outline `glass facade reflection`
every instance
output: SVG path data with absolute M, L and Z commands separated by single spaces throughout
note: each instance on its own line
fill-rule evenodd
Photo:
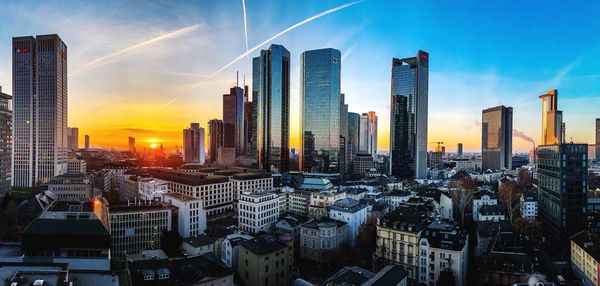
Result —
M 238 86 L 230 88 L 230 94 L 223 94 L 223 132 L 224 136 L 223 143 L 223 147 L 228 147 L 235 148 L 236 156 L 244 155 L 245 151 L 245 139 L 244 116 L 244 89 Z
M 359 141 L 360 116 L 361 115 L 357 113 L 349 112 L 348 115 L 348 137 L 347 142 L 348 147 L 347 148 L 349 153 L 349 157 L 352 158 L 354 154 L 358 153 Z
M 390 174 L 399 178 L 409 178 L 413 177 L 422 178 L 426 177 L 427 171 L 427 129 L 428 107 L 428 73 L 429 53 L 420 50 L 415 57 L 401 59 L 393 58 L 392 63 L 391 90 L 390 145 Z
M 482 115 L 482 170 L 493 169 L 512 169 L 512 107 L 499 106 L 483 110 Z
M 301 128 L 302 132 L 301 147 L 300 169 L 306 172 L 335 173 L 339 172 L 340 130 L 340 78 L 341 54 L 339 50 L 329 49 L 324 49 L 302 52 L 300 66 L 300 88 L 301 110 Z
M 259 168 L 274 172 L 285 172 L 289 170 L 289 119 L 290 55 L 289 51 L 280 45 L 271 45 L 268 50 L 262 50 L 260 58 L 258 62 L 259 76 L 259 87 L 257 105 L 257 140 L 258 162 Z M 257 61 L 252 61 L 256 65 Z

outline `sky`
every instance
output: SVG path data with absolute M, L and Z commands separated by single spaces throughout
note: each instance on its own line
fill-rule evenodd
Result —
M 481 147 L 481 110 L 499 105 L 513 106 L 513 127 L 538 143 L 541 136 L 541 102 L 538 96 L 551 89 L 559 89 L 558 108 L 563 111 L 568 142 L 594 143 L 594 119 L 600 115 L 600 1 L 389 1 L 367 0 L 359 2 L 331 0 L 281 1 L 234 0 L 212 1 L 141 1 L 0 1 L 0 85 L 5 93 L 11 93 L 11 38 L 17 36 L 58 33 L 68 47 L 69 91 L 69 126 L 79 127 L 81 146 L 84 134 L 90 134 L 92 147 L 125 149 L 128 136 L 136 137 L 138 150 L 159 140 L 168 151 L 182 144 L 182 129 L 197 121 L 205 128 L 211 118 L 222 118 L 222 97 L 236 81 L 236 71 L 240 73 L 240 82 L 251 83 L 251 59 L 274 43 L 284 45 L 291 53 L 291 147 L 299 146 L 299 62 L 302 51 L 330 47 L 342 51 L 342 89 L 351 112 L 375 111 L 378 115 L 378 149 L 385 152 L 389 145 L 389 116 L 391 61 L 393 57 L 413 57 L 419 49 L 430 53 L 428 141 L 443 141 L 447 151 L 454 152 L 458 142 L 463 142 L 465 152 L 479 152 Z M 513 152 L 527 152 L 532 144 L 518 137 L 513 137 Z

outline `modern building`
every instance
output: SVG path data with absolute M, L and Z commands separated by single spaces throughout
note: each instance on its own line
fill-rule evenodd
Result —
M 462 143 L 458 143 L 457 148 L 457 157 L 462 157 L 463 155 L 463 145 Z
M 219 148 L 223 147 L 223 121 L 218 119 L 213 119 L 208 122 L 209 135 L 209 151 L 208 158 L 210 162 L 216 162 L 218 159 L 218 152 Z
M 289 285 L 292 272 L 293 262 L 293 240 L 283 242 L 272 235 L 268 234 L 263 236 L 246 241 L 240 242 L 239 257 L 237 271 L 245 285 Z
M 371 155 L 376 160 L 377 148 L 377 122 L 378 118 L 373 110 L 367 113 L 363 113 L 360 117 L 359 136 L 359 152 L 367 153 Z
M 184 238 L 197 236 L 203 234 L 207 228 L 206 213 L 204 209 L 202 200 L 183 194 L 170 192 L 162 195 L 162 201 L 178 208 L 178 233 Z
M 13 122 L 12 107 L 12 97 L 9 95 L 2 92 L 1 85 L 0 88 L 0 201 L 9 190 L 10 190 L 12 173 L 11 171 L 12 163 L 12 137 L 13 139 L 12 130 Z
M 542 145 L 537 147 L 537 169 L 539 182 L 538 189 L 538 213 L 544 230 L 552 245 L 558 249 L 567 249 L 569 237 L 587 228 L 586 217 L 587 194 L 588 188 L 588 175 L 587 144 L 571 144 Z
M 75 151 L 79 149 L 78 141 L 79 131 L 77 127 L 68 127 L 67 130 L 67 137 L 68 149 L 71 151 Z
M 300 225 L 300 257 L 320 263 L 329 263 L 334 262 L 338 259 L 342 249 L 347 246 L 348 230 L 348 224 L 342 221 L 326 217 L 319 217 Z
M 274 172 L 285 172 L 289 170 L 289 157 L 290 91 L 290 52 L 282 46 L 273 44 L 268 50 L 262 50 L 259 60 L 253 60 L 253 65 L 258 65 L 260 84 L 257 105 L 257 137 L 258 163 L 259 168 Z
M 352 166 L 352 162 L 354 154 L 358 153 L 359 148 L 360 120 L 360 114 L 352 112 L 348 112 L 348 117 L 347 121 L 348 125 L 347 127 L 348 135 L 346 139 L 346 148 L 347 156 L 349 159 L 348 165 L 351 170 Z M 349 171 L 352 172 L 352 170 Z
M 347 239 L 349 249 L 356 247 L 356 240 L 360 230 L 361 225 L 365 223 L 367 219 L 367 206 L 354 199 L 350 198 L 346 198 L 336 201 L 330 208 L 329 213 L 329 217 L 333 219 L 345 222 L 348 224 Z
M 223 146 L 226 148 L 234 148 L 236 158 L 244 154 L 245 144 L 244 112 L 244 106 L 245 98 L 244 89 L 238 86 L 230 87 L 230 94 L 223 94 Z
M 261 66 L 260 68 L 261 60 L 260 56 L 252 59 L 252 85 L 251 89 L 252 103 L 252 125 L 251 134 L 250 155 L 251 159 L 257 159 L 258 153 L 258 147 L 257 143 L 258 137 L 258 103 L 260 92 L 261 78 L 260 80 L 261 70 Z
M 309 215 L 309 210 L 310 200 L 312 192 L 305 190 L 301 190 L 288 187 L 283 187 L 278 194 L 280 203 L 280 213 L 291 213 L 305 217 Z
M 495 170 L 505 169 L 509 170 L 512 169 L 512 116 L 513 112 L 512 107 L 505 107 L 504 105 L 482 110 L 482 170 L 490 169 Z
M 339 122 L 340 124 L 339 131 L 340 129 L 339 160 L 338 167 L 341 181 L 345 181 L 347 176 L 349 174 L 351 166 L 350 162 L 351 160 L 350 153 L 348 149 L 348 105 L 345 101 L 345 94 L 340 94 L 340 118 Z
M 85 161 L 85 160 L 80 159 L 71 158 L 67 159 L 67 174 L 85 174 L 87 170 L 87 165 Z
M 341 111 L 340 107 L 341 97 L 340 90 L 341 80 L 341 54 L 339 50 L 327 48 L 322 49 L 306 51 L 301 54 L 300 63 L 300 92 L 301 136 L 300 170 L 307 172 L 322 173 L 336 173 L 340 172 L 339 168 L 341 127 L 340 122 Z
M 355 153 L 353 156 L 352 164 L 353 168 L 352 169 L 352 173 L 357 176 L 365 176 L 366 173 L 369 169 L 374 167 L 374 159 L 372 155 L 368 153 Z
M 135 142 L 135 138 L 133 137 L 128 137 L 128 149 L 130 153 L 135 154 L 136 152 Z
M 412 177 L 423 178 L 427 177 L 427 155 L 428 97 L 429 53 L 422 51 L 418 51 L 415 57 L 400 59 L 392 58 L 390 136 L 390 174 L 398 178 L 408 178 Z M 410 170 L 405 169 L 408 164 Z
M 12 185 L 16 187 L 31 187 L 48 182 L 53 177 L 65 173 L 67 166 L 67 99 L 68 95 L 67 76 L 67 47 L 57 34 L 20 37 L 14 37 L 12 50 L 13 60 L 13 114 L 14 118 L 13 131 L 13 150 Z
M 600 118 L 596 118 L 595 131 L 595 158 L 596 162 L 600 162 Z
M 90 140 L 90 136 L 88 135 L 84 135 L 84 144 L 85 150 L 89 150 L 91 145 Z
M 242 192 L 238 202 L 238 218 L 239 230 L 250 233 L 269 232 L 279 217 L 279 197 L 273 192 Z
M 426 285 L 446 285 L 440 283 L 440 279 L 444 272 L 450 272 L 454 280 L 452 285 L 461 286 L 467 285 L 468 245 L 467 232 L 459 227 L 455 221 L 435 221 L 425 228 L 419 244 L 419 283 Z
M 241 173 L 235 174 L 229 178 L 232 184 L 233 190 L 233 196 L 234 210 L 237 210 L 238 201 L 242 193 L 247 192 L 256 192 L 269 191 L 273 190 L 273 178 L 271 174 L 266 172 L 264 173 Z
M 558 100 L 558 90 L 554 89 L 549 91 L 545 94 L 539 96 L 542 100 L 542 141 L 540 145 L 548 145 L 559 144 L 563 142 L 563 116 L 562 111 L 559 111 L 557 106 Z
M 54 177 L 48 182 L 48 191 L 49 191 L 56 195 L 57 201 L 86 202 L 91 202 L 93 195 L 93 182 L 89 176 L 82 174 L 66 174 Z
M 593 286 L 600 285 L 600 276 L 598 272 L 600 268 L 600 237 L 597 235 L 589 233 L 588 231 L 582 230 L 570 238 L 570 249 L 571 267 L 578 278 L 583 282 L 582 285 L 589 286 Z
M 198 163 L 203 164 L 205 163 L 204 128 L 200 127 L 199 123 L 191 123 L 190 128 L 184 129 L 183 132 L 184 161 L 187 163 Z
M 169 182 L 151 177 L 145 177 L 141 176 L 136 178 L 137 184 L 137 190 L 135 190 L 136 194 L 132 194 L 128 196 L 130 199 L 138 197 L 143 200 L 161 200 L 164 194 L 169 193 Z

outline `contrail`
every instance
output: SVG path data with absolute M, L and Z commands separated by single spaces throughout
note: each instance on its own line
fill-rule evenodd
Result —
M 330 9 L 325 11 L 308 18 L 289 27 L 280 32 L 264 41 L 258 45 L 247 51 L 230 62 L 209 76 L 212 77 L 216 75 L 225 69 L 242 59 L 246 57 L 251 53 L 255 51 L 260 48 L 266 44 L 288 32 L 297 28 L 305 24 L 322 17 L 335 12 L 362 2 L 362 0 L 358 1 L 352 2 Z
M 158 42 L 168 39 L 174 38 L 191 32 L 197 29 L 199 26 L 198 24 L 186 27 L 170 32 L 166 33 L 145 41 L 138 43 L 134 45 L 115 52 L 104 56 L 94 60 L 75 70 L 68 75 L 70 76 L 74 76 L 98 64 L 111 59 L 127 53 L 139 48 Z
M 242 0 L 243 15 L 244 25 L 245 42 L 247 58 L 249 61 L 249 57 L 248 48 L 249 50 L 248 41 L 247 22 L 246 9 L 246 7 L 245 0 Z

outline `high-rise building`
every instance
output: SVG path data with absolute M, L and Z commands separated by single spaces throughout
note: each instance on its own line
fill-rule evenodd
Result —
M 351 160 L 349 156 L 348 145 L 348 105 L 345 101 L 345 94 L 340 94 L 340 118 L 339 122 L 340 124 L 339 131 L 340 129 L 339 154 L 339 171 L 341 179 L 345 180 L 347 174 L 349 174 L 350 168 L 350 162 Z
M 257 104 L 257 136 L 258 164 L 259 168 L 275 172 L 286 172 L 289 168 L 289 119 L 290 75 L 290 52 L 281 45 L 271 45 L 268 50 L 262 50 L 260 58 L 258 62 L 259 66 L 260 82 L 259 94 Z M 256 59 L 253 63 L 257 63 Z
M 248 86 L 245 85 L 244 94 L 244 125 L 243 129 L 244 133 L 244 138 L 243 155 L 251 157 L 252 153 L 252 138 L 254 121 L 253 120 L 253 102 L 249 100 L 249 93 Z
M 559 111 L 557 107 L 558 91 L 555 89 L 549 91 L 545 94 L 539 96 L 542 100 L 542 143 L 539 145 L 545 145 L 558 144 L 562 143 L 563 136 L 562 135 L 564 126 L 562 120 L 562 111 Z
M 482 111 L 482 170 L 493 169 L 512 169 L 512 107 L 498 106 L 492 108 L 486 109 Z
M 368 153 L 372 155 L 374 159 L 376 158 L 377 148 L 377 122 L 378 118 L 373 110 L 367 113 L 363 113 L 360 118 L 359 133 L 360 131 L 359 140 L 359 152 Z
M 223 121 L 218 119 L 213 119 L 208 122 L 209 135 L 209 162 L 216 162 L 218 159 L 218 149 L 223 146 Z
M 89 135 L 85 135 L 84 138 L 84 145 L 86 150 L 90 149 L 90 137 Z
M 223 94 L 223 146 L 229 148 L 235 148 L 236 157 L 244 154 L 245 145 L 244 122 L 244 89 L 238 86 L 230 88 L 230 94 Z
M 341 109 L 340 86 L 341 54 L 339 50 L 328 48 L 316 50 L 306 51 L 301 54 L 300 72 L 301 140 L 300 169 L 306 172 L 333 173 L 339 172 L 340 146 L 340 115 Z
M 1 85 L 0 88 L 0 201 L 10 189 L 11 183 L 11 170 L 12 136 L 12 113 L 11 106 L 12 96 L 2 93 Z
M 253 58 L 252 77 L 252 123 L 251 136 L 250 157 L 256 159 L 258 155 L 257 144 L 258 137 L 257 134 L 258 123 L 257 114 L 258 100 L 260 88 L 260 76 L 261 72 L 260 65 L 260 57 L 255 57 L 257 58 Z
M 14 118 L 13 132 L 14 136 L 12 185 L 18 187 L 31 187 L 41 183 L 46 183 L 51 178 L 66 172 L 67 164 L 67 47 L 58 35 L 41 35 L 36 37 L 30 36 L 13 38 L 13 94 L 14 106 L 13 110 Z
M 428 95 L 429 53 L 419 50 L 415 57 L 401 59 L 393 58 L 392 63 L 391 90 L 390 142 L 390 171 L 391 175 L 402 178 L 412 177 L 423 178 L 427 176 L 427 155 Z M 410 168 L 410 173 L 404 167 L 408 161 Z
M 183 132 L 184 161 L 187 163 L 198 163 L 203 164 L 205 163 L 204 128 L 200 127 L 199 123 L 191 123 L 190 128 L 184 129 Z
M 133 137 L 128 137 L 128 144 L 129 152 L 132 152 L 130 153 L 135 154 L 136 152 L 135 142 L 135 138 Z
M 360 150 L 358 148 L 359 146 L 360 114 L 351 112 L 348 112 L 348 128 L 347 148 L 350 158 Z
M 462 143 L 458 143 L 457 148 L 457 157 L 462 157 L 463 155 L 463 145 Z
M 596 122 L 595 139 L 595 160 L 598 162 L 600 162 L 600 118 L 596 118 Z
M 68 127 L 67 130 L 67 138 L 68 150 L 73 151 L 75 151 L 79 149 L 78 140 L 78 128 L 76 127 Z
M 569 144 L 540 145 L 537 149 L 537 169 L 539 181 L 538 196 L 538 212 L 545 235 L 556 249 L 567 250 L 562 254 L 568 254 L 569 237 L 587 228 L 586 214 L 588 178 L 587 144 Z

